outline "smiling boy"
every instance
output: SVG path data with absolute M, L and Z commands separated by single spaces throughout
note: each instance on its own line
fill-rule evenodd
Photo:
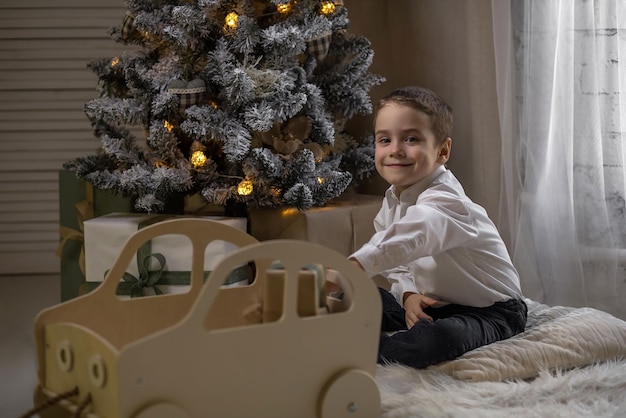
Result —
M 383 306 L 382 332 L 379 349 L 379 362 L 397 362 L 420 368 L 455 358 L 474 348 L 513 336 L 523 331 L 526 323 L 527 309 L 522 299 L 519 278 L 500 235 L 484 209 L 469 199 L 457 179 L 444 165 L 450 157 L 452 142 L 450 136 L 453 120 L 451 108 L 432 91 L 418 87 L 406 87 L 392 92 L 379 102 L 375 118 L 375 164 L 378 172 L 389 184 L 382 206 L 374 221 L 376 232 L 368 243 L 349 257 L 370 276 L 382 275 L 390 282 L 390 291 L 380 289 Z

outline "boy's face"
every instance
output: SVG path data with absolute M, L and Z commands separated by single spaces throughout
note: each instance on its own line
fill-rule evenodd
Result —
M 448 159 L 451 147 L 451 139 L 447 138 L 443 143 L 437 144 L 435 136 L 432 130 L 429 116 L 424 113 L 409 106 L 392 102 L 379 109 L 375 123 L 375 165 L 378 172 L 387 182 L 395 186 L 398 194 L 407 188 L 425 178 Z

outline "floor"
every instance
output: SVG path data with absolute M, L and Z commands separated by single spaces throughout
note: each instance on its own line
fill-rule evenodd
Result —
M 37 276 L 0 276 L 0 417 L 13 418 L 19 417 L 33 407 L 32 395 L 37 382 L 36 371 L 37 367 L 33 331 L 33 325 L 35 317 L 42 309 L 60 303 L 60 280 L 58 275 L 39 275 Z

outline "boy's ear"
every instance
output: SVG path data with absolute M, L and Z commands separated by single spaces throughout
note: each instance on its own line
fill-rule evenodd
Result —
M 452 140 L 450 137 L 447 137 L 442 144 L 441 144 L 437 161 L 442 164 L 444 164 L 448 161 L 450 157 Z

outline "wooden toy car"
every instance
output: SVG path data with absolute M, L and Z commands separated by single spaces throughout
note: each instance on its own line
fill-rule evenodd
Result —
M 39 384 L 35 392 L 35 404 L 56 404 L 51 408 L 40 412 L 41 416 L 145 417 L 377 417 L 381 399 L 374 378 L 380 326 L 381 303 L 374 283 L 360 270 L 339 253 L 312 243 L 288 240 L 259 242 L 243 232 L 216 222 L 198 219 L 176 219 L 158 223 L 140 230 L 129 238 L 120 256 L 100 287 L 88 294 L 42 311 L 35 320 L 35 330 L 39 367 Z M 115 295 L 117 285 L 139 247 L 148 240 L 163 234 L 184 234 L 191 240 L 193 247 L 190 290 L 186 293 L 121 299 Z M 241 248 L 222 259 L 203 284 L 204 247 L 214 239 L 233 242 Z M 251 284 L 238 287 L 223 287 L 224 280 L 230 272 L 247 263 L 254 263 L 255 277 Z M 334 279 L 343 291 L 343 299 L 327 298 L 323 288 L 327 268 L 338 272 Z

